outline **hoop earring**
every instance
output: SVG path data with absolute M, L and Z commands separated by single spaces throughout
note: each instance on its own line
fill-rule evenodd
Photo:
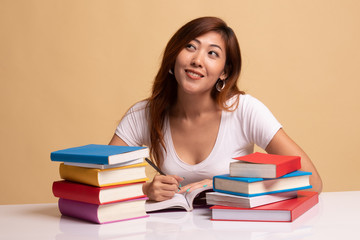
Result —
M 217 91 L 220 92 L 224 89 L 225 85 L 226 85 L 225 80 L 218 79 L 218 80 L 215 86 Z
M 169 69 L 169 74 L 174 75 L 172 69 Z

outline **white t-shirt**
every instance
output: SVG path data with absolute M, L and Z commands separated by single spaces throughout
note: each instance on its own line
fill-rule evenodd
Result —
M 224 174 L 229 173 L 229 164 L 232 160 L 232 158 L 249 154 L 253 152 L 255 143 L 264 150 L 277 131 L 282 127 L 267 107 L 258 100 L 250 95 L 242 95 L 238 98 L 234 97 L 228 101 L 228 105 L 239 99 L 239 103 L 237 107 L 234 111 L 222 111 L 221 121 L 216 142 L 209 156 L 200 163 L 193 165 L 188 164 L 182 161 L 176 153 L 171 136 L 170 126 L 168 118 L 165 120 L 163 132 L 164 132 L 164 139 L 167 152 L 163 151 L 164 160 L 160 168 L 167 174 L 180 176 L 185 178 L 181 185 L 206 179 L 210 179 L 215 175 Z M 116 134 L 130 146 L 138 146 L 145 145 L 150 147 L 150 141 L 147 117 L 146 104 L 146 100 L 135 104 L 125 115 L 116 129 Z

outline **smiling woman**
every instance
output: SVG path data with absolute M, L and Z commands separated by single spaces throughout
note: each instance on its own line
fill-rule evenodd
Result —
M 211 92 L 214 86 L 217 81 L 225 81 L 226 77 L 225 69 L 226 53 L 221 49 L 225 49 L 225 43 L 220 34 L 212 31 L 198 37 L 190 42 L 178 55 L 176 59 L 174 71 L 176 80 L 178 84 L 178 95 L 182 92 L 189 94 L 205 94 L 209 97 L 212 95 L 208 94 Z
M 233 158 L 252 153 L 255 145 L 259 146 L 269 153 L 283 155 L 298 155 L 302 157 L 302 170 L 313 172 L 311 180 L 314 190 L 321 191 L 322 183 L 320 177 L 310 159 L 300 147 L 286 135 L 281 125 L 265 105 L 253 97 L 239 90 L 237 84 L 241 68 L 241 58 L 239 44 L 233 31 L 223 20 L 213 17 L 202 17 L 189 22 L 179 29 L 170 40 L 165 49 L 161 66 L 154 81 L 152 95 L 147 99 L 137 103 L 127 112 L 118 126 L 110 144 L 123 145 L 149 145 L 153 161 L 168 175 L 155 176 L 152 182 L 143 184 L 143 191 L 152 200 L 160 201 L 172 198 L 177 191 L 180 181 L 182 186 L 179 193 L 187 192 L 206 186 L 212 186 L 212 176 L 229 173 L 229 164 Z
M 231 28 L 221 19 L 213 17 L 204 17 L 202 18 L 194 19 L 183 26 L 175 33 L 169 41 L 165 49 L 163 59 L 159 70 L 154 82 L 152 95 L 149 99 L 149 113 L 152 120 L 150 123 L 150 131 L 151 151 L 156 164 L 161 165 L 162 153 L 165 146 L 163 132 L 162 130 L 165 123 L 165 117 L 169 114 L 170 106 L 175 106 L 175 102 L 178 102 L 183 99 L 177 97 L 179 93 L 178 89 L 177 78 L 173 74 L 169 74 L 169 69 L 174 70 L 176 64 L 176 60 L 179 54 L 196 42 L 202 36 L 209 33 L 216 33 L 221 35 L 226 62 L 223 70 L 226 74 L 226 85 L 221 91 L 217 91 L 215 86 L 212 88 L 211 97 L 220 108 L 227 109 L 231 107 L 227 105 L 226 101 L 235 95 L 244 94 L 238 89 L 237 84 L 241 69 L 241 57 L 239 44 L 235 34 Z M 192 106 L 196 102 L 200 102 L 193 98 L 190 103 L 183 103 L 182 105 Z

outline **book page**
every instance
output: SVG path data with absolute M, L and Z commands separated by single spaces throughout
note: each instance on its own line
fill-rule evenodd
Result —
M 205 193 L 206 191 L 210 191 L 212 190 L 212 186 L 207 186 L 209 187 L 200 188 L 190 192 L 189 193 L 179 194 L 176 193 L 172 199 L 167 200 L 159 202 L 155 201 L 148 200 L 145 205 L 146 211 L 148 212 L 153 211 L 157 211 L 165 209 L 178 208 L 182 208 L 186 210 L 186 211 L 190 211 L 193 209 L 194 199 L 201 194 L 202 196 L 203 194 L 203 199 L 199 199 L 199 204 L 197 205 L 206 205 Z
M 212 191 L 212 186 L 208 186 L 206 187 L 200 188 L 190 192 L 191 193 L 186 193 L 185 197 L 191 210 L 193 209 L 194 205 L 201 205 L 205 206 L 206 204 L 206 196 L 205 192 L 210 191 Z M 195 199 L 195 204 L 194 202 Z
M 182 208 L 188 211 L 190 210 L 188 203 L 185 198 L 183 194 L 175 194 L 173 198 L 168 200 L 158 202 L 156 201 L 152 201 L 150 200 L 146 201 L 145 208 L 147 212 L 154 211 L 162 210 L 163 209 L 178 208 Z

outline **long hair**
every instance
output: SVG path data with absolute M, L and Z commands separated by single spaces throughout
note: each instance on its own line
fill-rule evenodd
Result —
M 149 120 L 150 140 L 151 144 L 150 151 L 152 158 L 159 167 L 162 156 L 161 146 L 166 151 L 164 140 L 163 129 L 166 116 L 170 107 L 174 104 L 177 98 L 177 82 L 173 74 L 168 73 L 170 69 L 174 69 L 176 59 L 178 55 L 188 43 L 197 37 L 212 31 L 219 33 L 222 37 L 225 43 L 226 49 L 226 61 L 224 70 L 227 75 L 226 84 L 220 93 L 214 86 L 210 95 L 221 108 L 228 111 L 232 106 L 227 106 L 226 101 L 234 95 L 245 94 L 237 88 L 237 81 L 239 77 L 241 69 L 241 56 L 239 44 L 235 34 L 231 28 L 221 19 L 214 17 L 203 17 L 192 20 L 180 28 L 169 41 L 164 51 L 160 68 L 153 83 L 152 94 L 148 99 Z

